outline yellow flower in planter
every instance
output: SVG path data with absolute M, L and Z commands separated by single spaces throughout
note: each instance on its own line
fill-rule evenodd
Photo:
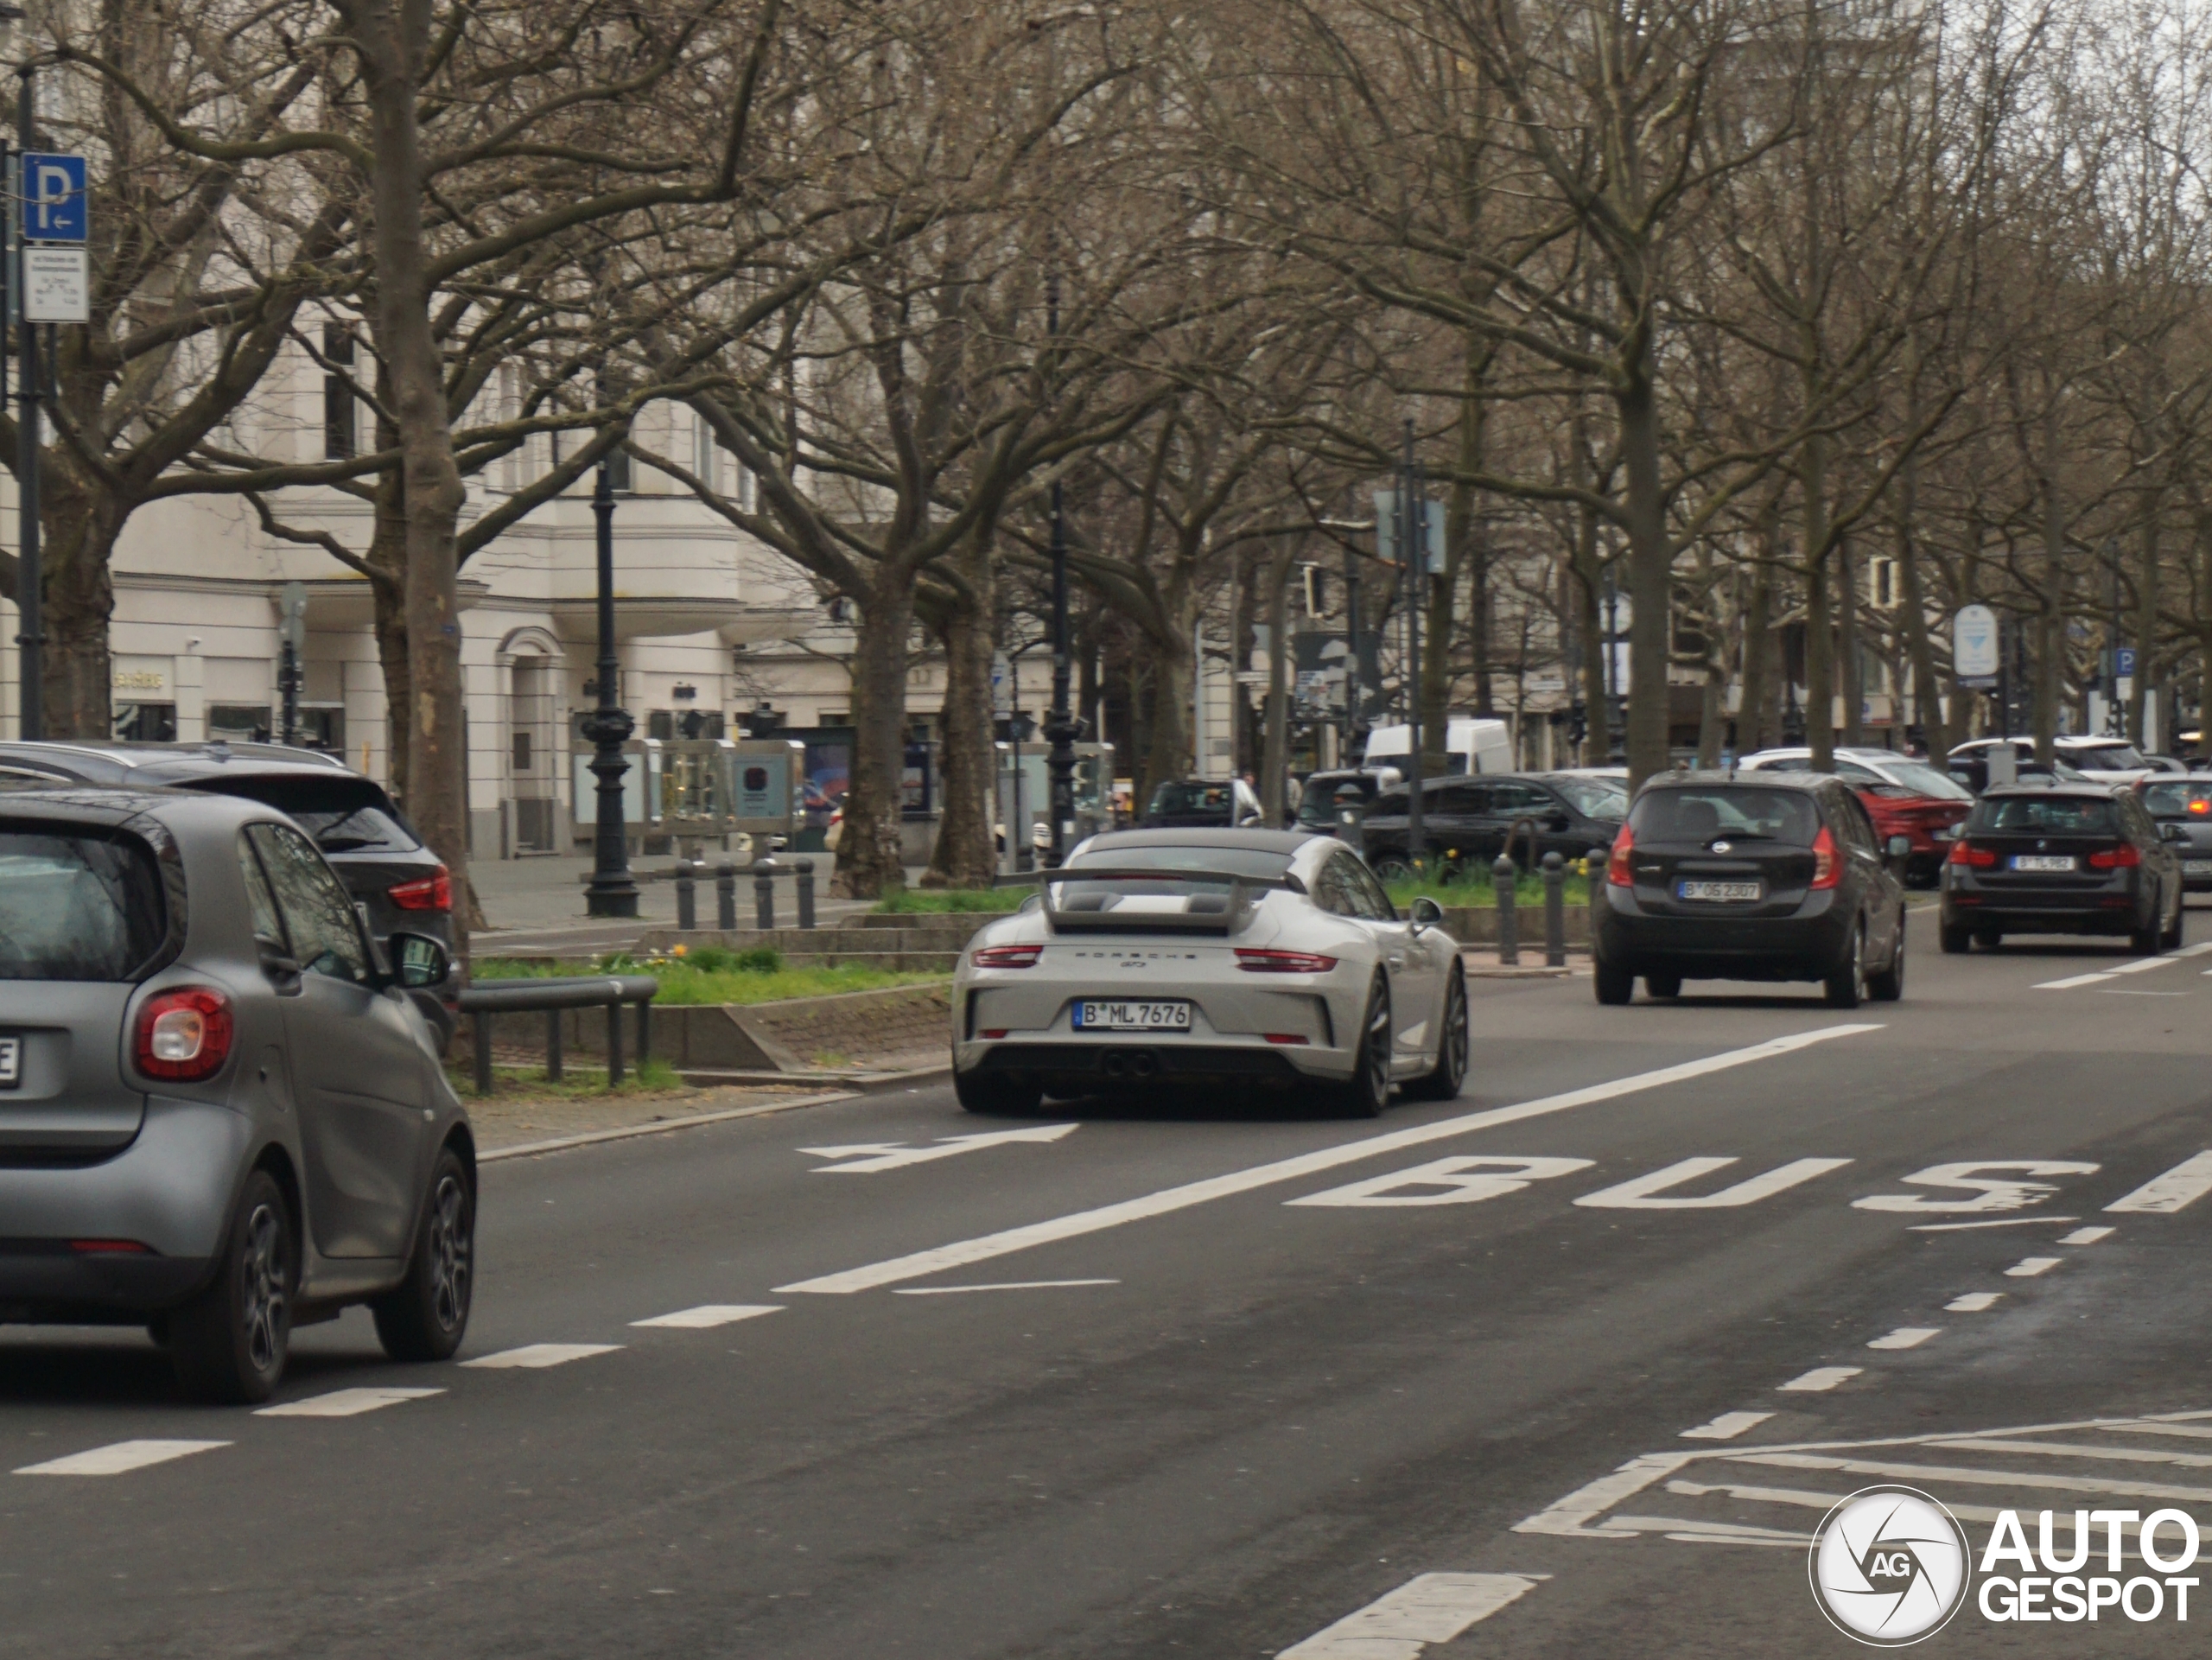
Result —
M 681 943 L 673 947 L 671 954 L 678 958 L 686 955 L 688 951 L 688 947 Z

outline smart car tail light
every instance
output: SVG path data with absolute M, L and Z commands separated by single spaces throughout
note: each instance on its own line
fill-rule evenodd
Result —
M 2123 843 L 2112 849 L 2092 853 L 2087 855 L 2086 863 L 2090 868 L 2102 870 L 2139 868 L 2142 862 L 2139 850 L 2132 843 Z
M 233 1024 L 230 1002 L 225 994 L 208 987 L 185 987 L 161 992 L 148 998 L 139 1009 L 133 1035 L 137 1070 L 149 1078 L 177 1082 L 203 1081 L 221 1069 L 232 1046 Z
M 1953 845 L 1947 862 L 1952 864 L 1982 868 L 1994 868 L 1999 862 L 1999 855 L 1993 849 L 1980 847 L 1961 841 Z
M 1281 950 L 1237 948 L 1235 952 L 1239 968 L 1246 971 L 1268 973 L 1325 973 L 1335 968 L 1337 958 L 1324 955 Z
M 1815 890 L 1835 888 L 1840 881 L 1841 866 L 1831 831 L 1824 824 L 1818 832 L 1812 845 L 1815 869 L 1808 887 Z
M 441 863 L 431 875 L 395 886 L 387 891 L 387 897 L 395 906 L 402 910 L 450 913 L 453 900 L 450 871 Z
M 1607 865 L 1606 880 L 1610 886 L 1632 887 L 1634 882 L 1628 859 L 1635 846 L 1632 828 L 1624 824 L 1617 836 L 1611 849 Z
M 970 959 L 972 966 L 980 969 L 1026 969 L 1035 965 L 1041 955 L 1041 944 L 1018 944 L 982 947 L 973 952 Z

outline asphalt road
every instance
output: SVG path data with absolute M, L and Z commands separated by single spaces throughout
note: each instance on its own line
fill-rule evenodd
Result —
M 94 1332 L 0 1333 L 1 1653 L 100 1656 L 1265 1657 L 1324 1660 L 1853 1652 L 1813 1605 L 1803 1542 L 1835 1495 L 1902 1479 L 1956 1508 L 1977 1550 L 1997 1507 L 2059 1511 L 2062 1548 L 2074 1508 L 2187 1509 L 2212 1529 L 2211 1206 L 2212 1168 L 2158 1180 L 2211 1148 L 2212 917 L 2190 917 L 2202 951 L 2129 971 L 2126 951 L 2093 944 L 1947 959 L 1919 925 L 1904 1002 L 1829 1012 L 1808 988 L 1599 1009 L 1586 981 L 1478 985 L 1475 1067 L 1462 1099 L 1355 1124 L 1221 1102 L 1073 1108 L 1023 1122 L 972 1119 L 940 1088 L 503 1163 L 486 1170 L 476 1319 L 461 1365 L 391 1366 L 361 1314 L 300 1333 L 280 1416 L 181 1405 L 143 1338 Z M 1968 1606 L 1925 1652 L 2052 1656 L 2195 1653 L 2212 1601 L 2177 1621 L 1994 1625 Z M 90 1453 L 96 1469 L 177 1449 L 104 1450 L 144 1441 L 215 1443 L 107 1476 L 19 1472 Z M 377 1389 L 437 1390 L 334 1416 Z

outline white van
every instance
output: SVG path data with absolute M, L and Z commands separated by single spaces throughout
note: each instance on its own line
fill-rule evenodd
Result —
M 1510 732 L 1504 720 L 1452 717 L 1447 721 L 1445 769 L 1447 774 L 1510 773 L 1516 770 Z M 1411 728 L 1403 723 L 1376 727 L 1369 735 L 1363 765 L 1370 767 L 1389 764 L 1407 771 L 1402 760 L 1411 755 Z

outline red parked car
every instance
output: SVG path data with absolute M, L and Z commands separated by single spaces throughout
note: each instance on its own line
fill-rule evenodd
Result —
M 1935 887 L 1953 839 L 1953 831 L 1973 811 L 1974 793 L 1929 765 L 1881 749 L 1838 748 L 1834 753 L 1834 773 L 1851 785 L 1866 810 L 1882 843 L 1898 835 L 1908 839 L 1912 849 L 1905 868 L 1908 886 Z M 1759 751 L 1738 761 L 1739 771 L 1810 771 L 1810 748 L 1788 747 Z

